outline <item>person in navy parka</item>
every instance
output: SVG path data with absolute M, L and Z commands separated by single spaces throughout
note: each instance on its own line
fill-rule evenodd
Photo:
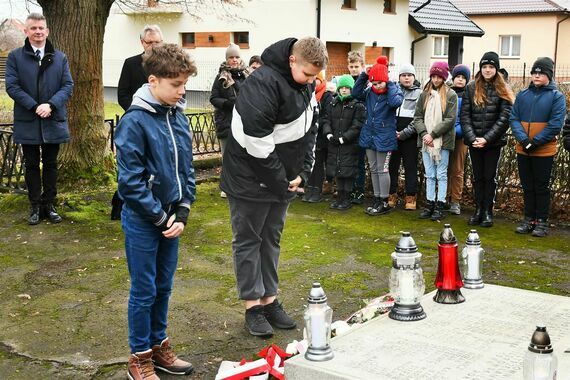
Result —
M 47 38 L 49 33 L 44 15 L 32 13 L 27 16 L 25 24 L 25 32 L 27 36 L 24 46 L 11 51 L 6 61 L 6 92 L 14 101 L 14 142 L 22 145 L 25 167 L 25 178 L 31 209 L 28 223 L 32 225 L 40 223 L 42 216 L 47 216 L 52 223 L 59 223 L 62 219 L 55 209 L 54 204 L 57 191 L 57 158 L 60 144 L 68 141 L 70 137 L 68 127 L 66 105 L 72 93 L 73 83 L 66 56 L 60 51 L 55 49 Z M 40 171 L 40 156 L 43 167 L 43 177 Z
M 359 141 L 360 146 L 365 148 L 369 164 L 375 199 L 373 205 L 367 208 L 365 212 L 370 215 L 378 215 L 386 213 L 390 210 L 388 202 L 390 184 L 389 165 L 391 152 L 398 149 L 398 143 L 396 133 L 396 111 L 403 101 L 403 93 L 396 83 L 389 81 L 387 63 L 387 57 L 381 56 L 377 59 L 377 63 L 366 72 L 361 73 L 356 82 L 352 92 L 354 98 L 365 102 L 367 114 L 367 119 L 362 128 Z M 369 81 L 371 85 L 367 87 Z

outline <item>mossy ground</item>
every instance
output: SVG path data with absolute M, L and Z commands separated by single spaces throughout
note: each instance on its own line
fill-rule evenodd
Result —
M 243 328 L 243 307 L 237 299 L 231 253 L 231 232 L 227 202 L 220 198 L 216 182 L 206 182 L 198 186 L 198 198 L 181 241 L 179 261 L 171 303 L 169 333 L 178 351 L 194 363 L 197 373 L 190 378 L 213 379 L 221 360 L 239 360 L 243 357 L 252 358 L 257 351 L 269 343 L 281 345 L 301 337 L 303 304 L 312 281 L 321 280 L 337 319 L 345 318 L 362 306 L 365 300 L 388 292 L 390 256 L 402 230 L 410 230 L 422 253 L 427 290 L 431 291 L 437 265 L 437 242 L 443 223 L 419 220 L 416 213 L 397 210 L 386 216 L 370 217 L 364 214 L 362 205 L 343 213 L 329 210 L 328 203 L 308 204 L 296 201 L 291 205 L 282 240 L 282 255 L 280 265 L 281 297 L 287 309 L 299 323 L 299 330 L 278 331 L 272 339 L 264 340 L 249 336 Z M 21 195 L 0 195 L 0 269 L 0 374 L 2 379 L 22 379 L 50 377 L 61 379 L 122 379 L 128 354 L 126 316 L 129 281 L 123 249 L 123 239 L 120 223 L 109 219 L 112 188 L 79 194 L 65 193 L 59 196 L 64 222 L 56 226 L 44 222 L 36 227 L 26 225 L 27 199 Z M 555 228 L 547 239 L 541 239 L 513 234 L 514 222 L 499 217 L 494 228 L 479 230 L 486 253 L 484 272 L 486 282 L 570 296 L 570 279 L 566 270 L 570 265 L 570 230 Z M 460 241 L 464 240 L 470 228 L 464 215 L 447 217 Z

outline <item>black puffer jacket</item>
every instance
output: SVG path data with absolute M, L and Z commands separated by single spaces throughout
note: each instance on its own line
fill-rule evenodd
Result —
M 463 97 L 460 117 L 463 134 L 464 143 L 470 147 L 478 136 L 485 138 L 487 142 L 486 146 L 490 148 L 502 146 L 506 145 L 506 132 L 509 126 L 509 119 L 512 106 L 509 101 L 499 97 L 493 85 L 487 85 L 486 90 L 487 102 L 484 107 L 479 107 L 474 104 L 475 90 L 475 81 L 471 81 L 466 87 Z
M 336 95 L 326 111 L 327 115 L 326 119 L 323 119 L 323 135 L 326 136 L 332 133 L 334 143 L 329 143 L 326 165 L 326 172 L 327 176 L 345 178 L 356 177 L 358 170 L 358 159 L 359 147 L 358 142 L 361 128 L 366 120 L 366 111 L 363 103 L 355 99 L 346 99 L 343 101 Z M 341 137 L 344 142 L 341 144 L 337 143 Z
M 328 118 L 328 113 L 330 110 L 330 105 L 333 99 L 333 93 L 329 91 L 325 91 L 319 103 L 318 127 L 318 131 L 316 143 L 316 150 L 320 150 L 328 148 L 328 141 L 325 134 L 323 132 L 323 126 L 326 121 L 324 120 Z
M 230 132 L 231 126 L 233 108 L 242 83 L 246 80 L 246 76 L 243 69 L 231 69 L 229 72 L 234 82 L 231 86 L 225 87 L 226 81 L 221 79 L 220 74 L 219 73 L 216 77 L 212 87 L 210 101 L 215 108 L 214 117 L 216 129 L 216 134 L 218 138 L 227 138 Z M 224 70 L 224 63 L 220 69 L 220 73 Z
M 566 116 L 565 125 L 564 123 L 562 134 L 563 138 L 563 142 L 564 148 L 568 151 L 570 151 L 570 111 Z

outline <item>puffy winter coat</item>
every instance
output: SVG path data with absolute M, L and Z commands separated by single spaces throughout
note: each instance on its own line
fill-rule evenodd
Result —
M 297 84 L 292 77 L 289 59 L 293 45 L 297 40 L 292 37 L 277 42 L 265 49 L 262 55 L 264 65 L 254 71 L 242 85 L 233 113 L 231 133 L 225 153 L 220 185 L 223 191 L 231 196 L 255 202 L 286 202 L 294 198 L 295 193 L 288 191 L 290 181 L 300 176 L 303 183 L 307 180 L 311 172 L 314 160 L 313 152 L 317 130 L 317 123 L 312 122 L 317 105 L 313 85 Z
M 380 152 L 396 151 L 398 147 L 396 132 L 396 110 L 402 103 L 404 98 L 402 92 L 397 84 L 393 82 L 387 82 L 387 92 L 379 95 L 373 92 L 369 86 L 367 89 L 368 75 L 364 72 L 359 75 L 352 91 L 352 96 L 357 99 L 365 102 L 367 114 L 367 118 L 360 135 L 359 144 L 362 148 L 371 149 Z
M 326 120 L 323 120 L 323 132 L 324 136 L 333 135 L 332 142 L 329 142 L 326 164 L 326 172 L 327 176 L 345 178 L 356 177 L 358 170 L 358 158 L 359 148 L 358 141 L 361 128 L 366 119 L 366 112 L 363 103 L 353 98 L 342 100 L 336 95 L 329 107 Z M 342 144 L 336 142 L 341 138 L 344 140 Z
M 188 121 L 184 113 L 185 104 L 180 104 L 176 107 L 168 107 L 161 105 L 152 95 L 149 89 L 149 85 L 145 84 L 134 94 L 132 104 L 120 121 L 116 130 L 115 139 L 117 150 L 118 178 L 118 192 L 125 204 L 144 219 L 159 225 L 163 223 L 169 210 L 178 206 L 190 207 L 195 198 L 195 180 L 192 162 L 192 142 Z
M 26 37 L 25 45 L 10 52 L 6 64 L 6 92 L 14 101 L 14 141 L 19 144 L 39 145 L 44 143 L 57 144 L 67 142 L 70 137 L 68 127 L 66 104 L 72 93 L 74 83 L 71 76 L 66 56 L 60 51 L 54 49 L 50 41 L 46 41 L 44 55 L 40 63 L 29 41 Z M 46 118 L 39 117 L 35 112 L 37 107 L 44 103 L 50 103 L 52 110 L 51 116 Z
M 323 149 L 328 148 L 328 141 L 325 134 L 323 132 L 323 126 L 326 121 L 328 117 L 328 113 L 333 99 L 333 93 L 329 91 L 325 91 L 319 103 L 318 126 L 318 131 L 316 143 L 316 149 L 319 150 Z
M 564 95 L 557 88 L 555 82 L 551 81 L 548 85 L 544 86 L 538 87 L 531 83 L 528 88 L 518 93 L 516 99 L 510 119 L 511 128 L 514 136 L 517 141 L 516 151 L 518 154 L 542 157 L 554 156 L 557 150 L 556 139 L 563 125 L 566 112 L 566 103 Z M 525 152 L 519 143 L 527 139 L 532 139 L 533 144 L 539 146 L 529 153 Z
M 463 97 L 460 118 L 464 141 L 466 145 L 471 146 L 477 137 L 483 137 L 487 141 L 486 147 L 490 148 L 495 147 L 504 146 L 507 142 L 506 134 L 509 124 L 508 122 L 512 106 L 509 101 L 499 97 L 494 86 L 490 84 L 486 86 L 486 92 L 487 102 L 482 108 L 474 104 L 475 91 L 475 81 L 471 81 L 466 87 Z
M 220 74 L 217 75 L 212 87 L 210 99 L 211 104 L 215 107 L 214 118 L 216 129 L 216 134 L 218 138 L 227 138 L 229 135 L 231 127 L 232 113 L 240 88 L 246 78 L 243 70 L 231 69 L 230 72 L 231 76 L 234 81 L 232 85 L 226 88 L 224 87 L 225 81 L 220 79 Z M 220 72 L 223 70 L 221 66 Z
M 397 122 L 397 131 L 401 131 L 405 128 L 408 127 L 413 120 L 414 115 L 417 101 L 422 91 L 420 87 L 415 83 L 409 88 L 406 88 L 400 85 L 399 86 L 403 94 L 404 98 L 402 103 L 400 107 L 396 110 Z
M 457 95 L 453 90 L 449 89 L 447 92 L 447 103 L 445 111 L 442 115 L 442 121 L 436 125 L 430 134 L 434 139 L 442 136 L 442 149 L 449 150 L 454 150 L 455 144 L 455 130 L 454 126 L 457 115 Z M 423 147 L 423 136 L 427 134 L 427 131 L 424 120 L 425 108 L 425 98 L 428 94 L 423 90 L 417 102 L 413 125 L 418 135 L 418 147 Z

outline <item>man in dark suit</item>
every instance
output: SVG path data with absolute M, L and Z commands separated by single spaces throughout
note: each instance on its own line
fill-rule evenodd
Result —
M 125 111 L 130 107 L 134 93 L 144 84 L 147 83 L 147 77 L 142 66 L 142 58 L 144 52 L 128 58 L 124 61 L 118 85 L 118 103 Z M 156 25 L 146 25 L 140 35 L 140 41 L 144 51 L 148 50 L 154 45 L 162 42 L 162 33 L 160 28 Z

